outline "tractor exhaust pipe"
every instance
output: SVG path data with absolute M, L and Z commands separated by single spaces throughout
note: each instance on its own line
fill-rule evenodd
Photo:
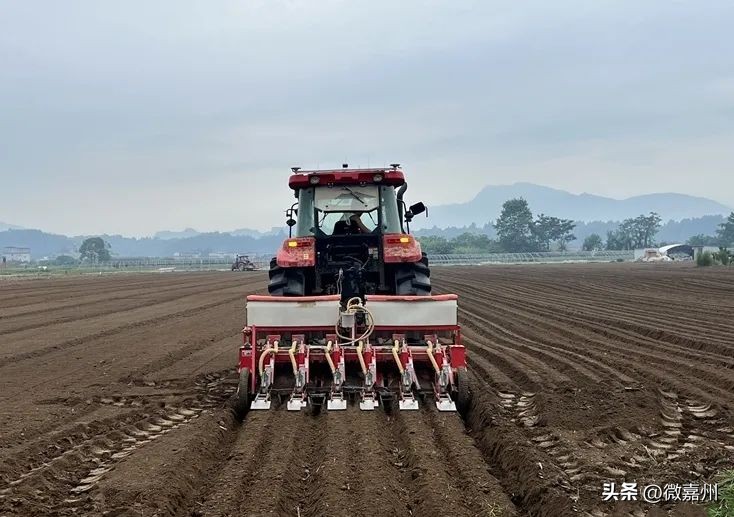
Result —
M 404 233 L 403 223 L 405 206 L 403 199 L 404 194 L 408 187 L 407 183 L 403 183 L 403 184 L 398 190 L 396 195 L 399 218 L 401 229 Z

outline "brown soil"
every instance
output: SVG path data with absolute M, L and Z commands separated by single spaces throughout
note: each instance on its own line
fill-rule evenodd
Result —
M 260 273 L 138 274 L 0 283 L 0 515 L 329 515 L 702 515 L 702 508 L 685 505 L 610 504 L 600 501 L 603 481 L 675 483 L 710 481 L 717 472 L 734 466 L 734 297 L 734 271 L 673 265 L 593 265 L 433 268 L 435 290 L 460 294 L 460 314 L 470 361 L 473 401 L 466 419 L 430 409 L 426 403 L 419 412 L 363 413 L 356 408 L 315 416 L 289 413 L 283 408 L 249 414 L 243 422 L 236 421 L 229 406 L 236 381 L 233 366 L 244 320 L 244 294 L 264 291 L 266 278 Z

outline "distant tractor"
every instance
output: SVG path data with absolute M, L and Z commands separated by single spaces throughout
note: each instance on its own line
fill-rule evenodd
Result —
M 251 262 L 248 255 L 237 255 L 235 260 L 231 267 L 232 272 L 236 270 L 242 271 L 255 271 L 257 268 L 255 264 Z

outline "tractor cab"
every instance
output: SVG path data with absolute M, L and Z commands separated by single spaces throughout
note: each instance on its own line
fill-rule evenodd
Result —
M 271 273 L 275 272 L 275 283 L 271 282 L 270 293 L 297 296 L 345 293 L 362 297 L 366 294 L 399 294 L 428 294 L 425 284 L 416 293 L 413 284 L 397 285 L 401 276 L 410 276 L 415 266 L 425 260 L 418 242 L 408 234 L 410 221 L 413 216 L 426 211 L 422 202 L 406 209 L 402 197 L 407 187 L 403 174 L 395 164 L 392 169 L 347 169 L 305 171 L 295 168 L 289 182 L 298 201 L 287 212 L 290 234 L 271 266 Z M 283 275 L 289 277 L 284 289 L 279 288 L 285 279 Z

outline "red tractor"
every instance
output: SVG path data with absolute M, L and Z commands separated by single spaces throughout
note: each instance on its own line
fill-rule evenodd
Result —
M 318 411 L 324 402 L 328 410 L 346 409 L 349 397 L 358 400 L 361 410 L 372 410 L 381 402 L 389 410 L 395 397 L 401 410 L 418 409 L 418 397 L 430 394 L 440 411 L 453 411 L 466 408 L 469 396 L 464 349 L 457 320 L 457 296 L 452 294 L 432 296 L 428 261 L 417 240 L 409 234 L 409 224 L 414 216 L 427 211 L 422 202 L 406 207 L 403 198 L 407 185 L 397 163 L 388 168 L 370 169 L 301 170 L 295 167 L 288 183 L 298 201 L 286 211 L 290 233 L 270 265 L 268 296 L 250 295 L 247 299 L 247 324 L 239 358 L 238 410 L 271 408 L 273 398 L 287 397 L 288 410 L 307 408 Z

